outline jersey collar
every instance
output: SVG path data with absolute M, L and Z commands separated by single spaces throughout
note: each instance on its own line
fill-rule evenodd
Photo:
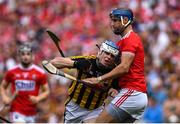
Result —
M 126 33 L 122 38 L 121 36 L 121 40 L 122 40 L 129 37 L 131 32 L 133 32 L 133 30 L 129 30 L 128 33 Z
M 27 68 L 23 67 L 22 64 L 19 64 L 19 68 L 23 70 L 31 70 L 33 68 L 34 64 L 32 64 Z

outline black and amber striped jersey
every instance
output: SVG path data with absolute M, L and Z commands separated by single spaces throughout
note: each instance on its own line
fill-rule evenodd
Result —
M 68 100 L 67 100 L 66 104 L 71 100 L 72 100 L 77 104 L 82 107 L 91 110 L 98 108 L 98 107 L 103 105 L 104 101 L 107 97 L 108 94 L 108 89 L 112 86 L 112 80 L 111 80 L 107 83 L 108 82 L 104 83 L 107 84 L 104 86 L 107 90 L 103 90 L 103 89 L 97 86 L 92 87 L 88 86 L 83 83 L 82 83 L 75 81 L 72 82 L 68 90 L 69 96 Z M 80 79 L 95 77 L 101 76 L 102 75 L 112 70 L 109 70 L 111 69 L 105 70 L 101 68 L 98 68 L 96 60 L 96 56 L 75 56 L 70 58 L 73 60 L 83 59 L 87 59 L 91 64 L 90 68 L 87 72 L 87 70 L 77 70 L 77 78 Z

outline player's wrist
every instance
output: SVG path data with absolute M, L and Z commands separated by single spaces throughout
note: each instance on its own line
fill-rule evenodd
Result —
M 97 81 L 100 82 L 102 81 L 102 76 L 98 76 L 100 77 L 97 77 Z

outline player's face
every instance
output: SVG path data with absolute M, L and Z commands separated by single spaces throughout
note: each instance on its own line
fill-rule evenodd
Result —
M 112 19 L 110 21 L 110 25 L 113 32 L 117 35 L 122 35 L 123 31 L 124 31 L 124 27 L 121 22 L 121 20 L 113 16 L 109 19 Z
M 27 51 L 23 51 L 25 52 L 21 52 L 20 55 L 20 60 L 23 66 L 25 66 L 25 67 L 31 64 L 32 62 L 32 53 Z
M 107 67 L 111 67 L 114 66 L 115 60 L 115 56 L 112 54 L 105 51 L 103 51 L 99 56 L 99 62 L 103 65 Z

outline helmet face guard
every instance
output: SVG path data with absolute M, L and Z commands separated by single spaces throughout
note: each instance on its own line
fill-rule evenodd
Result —
M 116 57 L 117 55 L 118 57 L 119 52 L 119 48 L 113 41 L 107 40 L 101 44 L 100 51 L 105 51 L 109 53 L 110 53 Z
M 97 56 L 98 56 L 96 63 L 97 63 L 98 67 L 102 69 L 109 70 L 110 68 L 110 70 L 116 66 L 119 61 L 119 56 L 120 58 L 119 54 L 120 56 L 119 52 L 119 48 L 114 42 L 110 40 L 107 40 L 105 41 L 101 44 L 100 49 Z M 114 57 L 114 63 L 110 66 L 104 66 L 99 60 L 99 56 L 103 53 L 101 52 L 106 52 L 112 54 Z
M 24 44 L 19 47 L 19 52 L 18 50 L 19 53 L 28 52 L 32 53 L 32 46 L 31 48 L 30 44 Z

